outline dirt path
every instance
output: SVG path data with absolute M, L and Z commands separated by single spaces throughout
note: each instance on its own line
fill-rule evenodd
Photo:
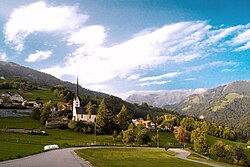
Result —
M 177 149 L 173 148 L 168 150 L 176 152 L 178 153 L 175 157 L 185 160 L 199 163 L 204 164 L 215 167 L 222 167 L 222 166 L 215 164 L 207 162 L 200 161 L 196 160 L 189 159 L 187 158 L 191 153 L 188 151 L 181 149 Z

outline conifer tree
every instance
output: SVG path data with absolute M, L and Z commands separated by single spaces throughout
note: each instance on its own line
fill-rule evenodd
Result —
M 127 129 L 128 125 L 129 116 L 125 105 L 123 105 L 121 109 L 121 110 L 117 116 L 119 128 L 123 130 Z
M 96 118 L 96 124 L 97 132 L 100 133 L 105 133 L 107 130 L 109 126 L 108 121 L 107 113 L 107 109 L 106 105 L 104 101 L 104 99 L 103 99 L 99 106 Z
M 90 100 L 86 107 L 86 110 L 89 116 L 90 118 L 91 116 L 91 114 L 93 106 L 91 102 Z

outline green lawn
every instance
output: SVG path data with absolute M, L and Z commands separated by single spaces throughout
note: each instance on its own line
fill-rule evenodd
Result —
M 46 129 L 42 126 L 38 120 L 34 120 L 28 117 L 26 118 L 0 118 L 0 156 L 0 160 L 6 160 L 15 158 L 22 157 L 40 152 L 42 152 L 44 145 L 53 144 L 58 144 L 62 148 L 66 147 L 83 146 L 88 146 L 94 143 L 95 137 L 93 134 L 87 134 L 77 133 L 70 130 L 50 129 Z M 6 133 L 1 131 L 1 129 L 7 128 L 5 127 L 12 128 L 24 128 L 28 129 L 37 128 L 43 128 L 48 134 L 47 136 L 39 135 L 22 134 L 16 133 Z M 121 145 L 121 142 L 114 141 L 112 135 L 98 135 L 96 138 L 96 144 L 105 145 Z M 8 153 L 5 151 L 8 150 Z
M 200 164 L 179 159 L 173 156 L 172 153 L 169 153 L 162 149 L 150 148 L 121 148 L 117 149 L 113 148 L 97 148 L 93 149 L 89 148 L 89 149 L 76 150 L 76 153 L 88 161 L 93 165 L 97 167 L 132 167 L 130 166 L 137 167 L 148 166 L 167 167 L 165 166 L 174 167 L 199 167 L 202 165 Z M 203 167 L 207 166 L 202 164 Z
M 30 117 L 16 117 L 18 118 L 12 117 L 14 118 L 0 118 L 0 129 L 7 128 L 36 128 L 45 127 L 43 126 L 42 126 L 40 122 L 37 120 L 35 120 Z
M 243 146 L 243 147 L 247 147 L 247 144 L 245 143 L 232 141 L 224 139 L 209 135 L 206 135 L 206 139 L 207 137 L 209 147 L 211 147 L 216 141 L 220 140 L 224 142 L 226 143 L 224 144 L 231 145 L 235 145 L 239 144 Z
M 211 163 L 220 165 L 224 167 L 236 167 L 236 165 L 229 164 L 227 163 L 219 162 L 215 160 L 209 159 L 207 159 L 201 156 L 196 153 L 194 153 L 191 151 L 192 152 L 187 158 L 189 159 L 201 161 Z

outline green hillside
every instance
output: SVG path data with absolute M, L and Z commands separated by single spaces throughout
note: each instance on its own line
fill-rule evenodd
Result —
M 59 100 L 53 93 L 50 89 L 43 88 L 39 88 L 36 90 L 24 90 L 8 89 L 0 89 L 0 93 L 3 92 L 9 92 L 13 94 L 14 93 L 19 93 L 23 96 L 25 100 L 32 101 L 36 101 L 40 103 L 42 103 L 46 102 L 50 100 L 52 100 L 53 104 L 55 104 L 60 101 Z
M 62 85 L 66 87 L 70 90 L 74 92 L 76 87 L 76 85 L 66 81 L 63 81 L 51 75 L 26 67 L 17 64 L 12 62 L 6 62 L 0 61 L 0 76 L 4 76 L 6 79 L 21 78 L 36 86 L 41 87 L 48 88 L 48 89 L 56 85 Z M 108 96 L 107 94 L 90 90 L 79 86 L 79 92 L 80 94 L 84 94 L 91 97 L 96 97 L 103 98 Z
M 235 130 L 238 136 L 244 139 L 248 139 L 250 136 L 250 81 L 237 81 L 229 84 L 212 89 L 208 90 L 201 94 L 196 95 L 192 95 L 187 98 L 179 104 L 177 105 L 176 110 L 181 113 L 185 115 L 189 115 L 198 117 L 202 115 L 204 116 L 206 120 L 227 126 Z

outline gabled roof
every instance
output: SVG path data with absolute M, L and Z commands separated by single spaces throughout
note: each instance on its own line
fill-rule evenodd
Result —
M 84 107 L 76 107 L 76 113 L 79 114 L 87 114 L 89 113 L 85 110 L 88 108 Z M 98 108 L 92 108 L 91 115 L 97 115 Z

